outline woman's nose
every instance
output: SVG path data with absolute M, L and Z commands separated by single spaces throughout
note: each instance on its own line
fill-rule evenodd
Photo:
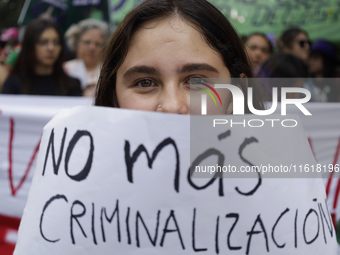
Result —
M 92 43 L 91 43 L 88 48 L 91 52 L 92 51 L 95 49 L 95 45 Z
M 181 114 L 189 114 L 190 112 L 190 93 L 177 85 L 177 88 L 165 89 L 161 98 L 162 98 L 159 103 L 158 110 L 158 111 L 170 113 Z
M 47 48 L 48 46 L 48 50 L 54 50 L 56 47 L 55 43 L 51 42 L 49 42 Z

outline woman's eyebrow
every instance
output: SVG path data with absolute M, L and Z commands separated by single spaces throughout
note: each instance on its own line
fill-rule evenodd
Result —
M 207 71 L 214 72 L 218 74 L 219 74 L 219 71 L 211 65 L 203 63 L 193 63 L 191 64 L 187 64 L 183 66 L 181 70 L 178 71 L 178 73 L 184 73 L 196 71 Z M 138 66 L 135 66 L 127 70 L 123 76 L 123 78 L 126 78 L 132 75 L 140 73 L 145 74 L 156 75 L 160 75 L 159 71 L 153 67 L 142 65 Z
M 160 75 L 160 72 L 157 70 L 155 68 L 143 65 L 139 66 L 135 66 L 126 71 L 123 77 L 124 78 L 126 78 L 132 75 L 140 73 L 144 74 L 159 75 Z
M 187 64 L 183 66 L 179 73 L 184 73 L 196 71 L 207 71 L 214 72 L 218 74 L 219 74 L 219 71 L 215 68 L 212 66 L 208 64 L 202 63 L 194 63 L 192 64 Z

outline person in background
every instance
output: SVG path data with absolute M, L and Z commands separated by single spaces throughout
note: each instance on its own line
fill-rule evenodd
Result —
M 307 32 L 299 28 L 291 28 L 289 29 L 284 31 L 278 41 L 278 45 L 282 52 L 285 53 L 291 54 L 299 58 L 307 63 L 307 62 L 309 58 L 310 50 L 310 46 L 311 44 L 309 40 Z
M 13 27 L 9 28 L 1 35 L 0 40 L 1 41 L 5 43 L 4 47 L 0 50 L 0 60 L 1 64 L 4 64 L 7 57 L 15 48 L 18 44 L 18 29 Z
M 80 79 L 83 91 L 83 95 L 86 96 L 94 97 L 96 84 L 97 84 L 100 72 L 101 56 L 104 44 L 108 36 L 108 25 L 104 22 L 94 19 L 87 19 L 80 22 L 76 25 L 71 26 L 66 32 L 65 36 L 67 45 L 71 51 L 75 52 L 76 59 L 71 60 L 64 63 L 64 69 L 70 76 Z
M 247 47 L 251 62 L 254 73 L 256 74 L 260 65 L 266 60 L 268 59 L 273 52 L 273 47 L 271 43 L 268 39 L 265 34 L 259 33 L 253 33 L 246 38 L 245 43 Z
M 320 40 L 316 40 L 312 47 L 311 52 L 309 63 L 309 69 L 312 76 L 316 78 L 336 78 L 336 69 L 340 62 L 337 56 L 337 52 L 335 47 L 331 43 L 324 40 L 318 39 Z
M 79 80 L 69 77 L 64 71 L 62 67 L 62 53 L 63 49 L 62 42 L 62 35 L 58 27 L 50 21 L 39 19 L 32 22 L 27 26 L 22 44 L 22 48 L 10 75 L 5 82 L 2 89 L 2 94 L 18 94 L 41 95 L 64 95 L 77 96 L 81 95 L 81 89 Z
M 278 78 L 276 79 L 263 79 L 263 84 L 268 96 L 268 100 L 271 101 L 272 99 L 272 88 L 277 86 L 278 90 L 278 101 L 282 100 L 281 99 L 281 87 L 303 87 L 305 80 L 308 76 L 308 68 L 304 61 L 297 57 L 291 54 L 281 53 L 277 53 L 264 62 L 259 71 L 258 76 L 260 78 Z M 289 98 L 300 98 L 300 93 L 288 93 Z
M 11 66 L 8 61 L 10 56 L 15 52 L 20 48 L 18 41 L 18 29 L 13 27 L 12 27 L 10 28 L 9 28 L 1 35 L 0 40 L 2 44 L 2 46 L 0 49 L 0 93 L 2 88 L 2 87 L 9 74 L 10 69 L 11 71 Z
M 309 63 L 309 69 L 311 76 L 313 78 L 313 90 L 317 90 L 315 101 L 320 102 L 338 102 L 340 99 L 340 95 L 339 84 L 337 84 L 335 79 L 322 79 L 325 78 L 336 78 L 337 71 L 337 67 L 340 62 L 337 56 L 337 52 L 335 47 L 331 43 L 324 40 L 319 39 L 314 43 L 312 47 L 311 52 Z
M 15 64 L 16 60 L 18 57 L 21 50 L 21 45 L 20 43 L 18 44 L 13 48 L 12 52 L 8 55 L 6 60 L 5 63 L 9 71 L 11 71 Z
M 8 71 L 6 67 L 2 64 L 0 64 L 0 94 L 3 86 L 3 82 L 4 83 L 8 76 Z

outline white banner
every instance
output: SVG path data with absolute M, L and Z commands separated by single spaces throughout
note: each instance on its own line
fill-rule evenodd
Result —
M 307 137 L 316 160 L 321 166 L 331 167 L 340 166 L 340 103 L 308 103 L 303 105 L 312 113 L 312 116 L 306 116 L 301 114 L 300 110 L 295 107 L 290 107 L 287 112 L 293 114 L 299 114 Z M 339 196 L 340 192 L 340 178 L 334 178 L 334 173 L 324 179 L 328 201 L 328 203 L 334 224 L 337 225 L 340 218 Z M 340 238 L 340 228 L 338 235 Z
M 24 96 L 8 96 L 0 95 L 0 215 L 12 216 L 21 218 L 26 201 L 36 163 L 36 159 L 43 128 L 59 110 L 79 105 L 92 105 L 92 99 L 82 98 L 58 97 Z
M 17 231 L 27 198 L 36 163 L 38 148 L 43 128 L 46 124 L 60 109 L 80 105 L 91 105 L 93 101 L 85 98 L 27 96 L 17 95 L 0 95 L 0 254 L 5 255 L 9 255 L 13 253 L 17 238 Z
M 255 173 L 255 178 L 194 178 L 189 171 L 193 160 L 201 157 L 203 151 L 219 151 L 228 164 L 239 167 L 250 160 L 257 165 L 264 159 L 263 150 L 268 151 L 273 158 L 270 163 L 279 165 L 294 156 L 294 162 L 315 165 L 315 161 L 300 123 L 296 128 L 271 128 L 249 129 L 245 132 L 239 127 L 207 129 L 203 123 L 212 123 L 214 117 L 183 116 L 97 107 L 78 107 L 71 110 L 63 110 L 45 126 L 40 148 L 37 166 L 21 226 L 15 254 L 66 254 L 108 254 L 114 251 L 120 254 L 191 254 L 199 252 L 207 254 L 227 253 L 232 251 L 236 254 L 336 254 L 336 236 L 326 204 L 326 196 L 321 178 L 262 178 Z M 249 135 L 260 143 L 241 152 L 238 143 L 247 140 Z M 203 130 L 192 134 L 189 123 L 196 118 Z M 235 122 L 248 121 L 253 115 L 234 117 Z M 202 145 L 190 149 L 190 139 L 200 140 Z M 220 140 L 230 135 L 231 146 L 221 144 Z
M 92 102 L 87 99 L 83 98 L 42 97 L 24 96 L 10 96 L 0 95 L 0 235 L 5 237 L 0 242 L 8 242 L 15 244 L 16 238 L 15 227 L 6 233 L 1 232 L 1 228 L 4 221 L 9 222 L 12 218 L 19 222 L 27 199 L 28 192 L 37 160 L 37 147 L 41 137 L 43 127 L 61 108 L 68 108 L 77 105 L 91 105 Z M 325 165 L 333 165 L 340 164 L 339 153 L 340 155 L 340 104 L 332 103 L 323 104 L 319 103 L 310 103 L 306 104 L 306 108 L 312 113 L 312 117 L 304 116 L 300 116 L 307 135 L 318 163 Z M 340 217 L 340 208 L 338 205 L 338 196 L 340 192 L 340 181 L 336 178 L 328 178 L 324 180 L 327 187 L 329 208 L 335 224 Z M 300 114 L 299 110 L 293 107 L 288 109 L 288 113 Z

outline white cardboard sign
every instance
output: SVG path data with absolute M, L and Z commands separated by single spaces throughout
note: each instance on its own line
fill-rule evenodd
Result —
M 69 110 L 63 110 L 45 126 L 31 189 L 20 227 L 15 255 L 66 254 L 78 255 L 95 254 L 227 254 L 336 254 L 337 247 L 335 233 L 326 204 L 324 187 L 321 179 L 309 178 L 302 179 L 292 178 L 281 179 L 253 178 L 242 179 L 226 178 L 209 179 L 203 178 L 191 178 L 190 171 L 190 139 L 202 139 L 207 148 L 195 148 L 198 156 L 202 149 L 208 149 L 216 146 L 224 155 L 225 161 L 236 166 L 244 164 L 236 155 L 240 144 L 246 138 L 239 127 L 230 128 L 236 146 L 222 146 L 218 140 L 214 139 L 222 130 L 211 131 L 199 136 L 190 136 L 190 119 L 194 117 L 95 107 L 80 107 Z M 270 153 L 284 157 L 301 154 L 300 159 L 310 164 L 315 163 L 302 129 L 300 125 L 293 129 L 288 129 L 286 135 L 271 137 L 266 129 L 255 129 L 246 135 L 256 136 L 260 146 L 270 146 Z M 263 152 L 254 146 L 242 154 L 243 158 L 262 159 Z M 249 120 L 249 116 L 234 117 Z

